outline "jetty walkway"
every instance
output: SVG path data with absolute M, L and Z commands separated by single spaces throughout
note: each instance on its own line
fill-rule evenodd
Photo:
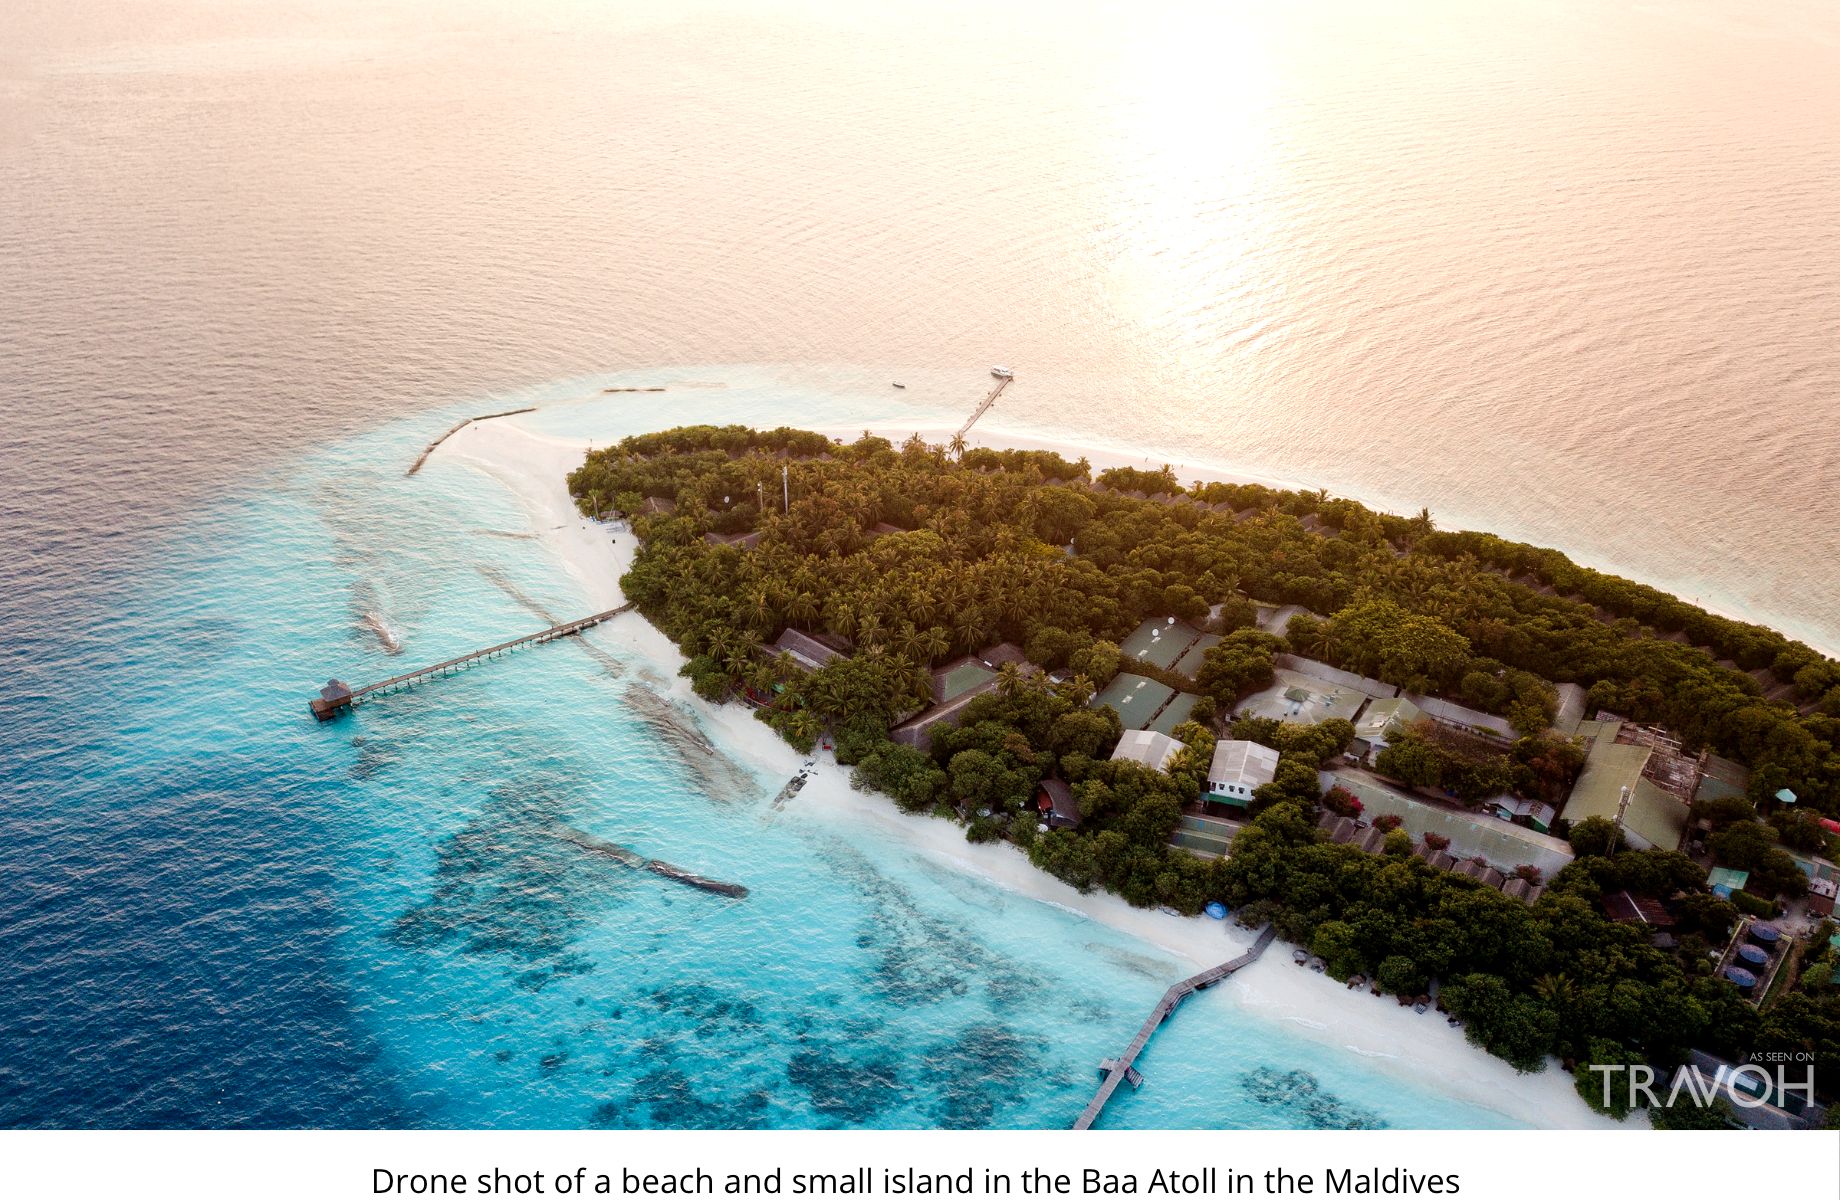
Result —
M 1120 1084 L 1128 1081 L 1135 1087 L 1142 1085 L 1142 1078 L 1133 1065 L 1157 1029 L 1190 994 L 1212 986 L 1259 958 L 1275 937 L 1275 929 L 1268 924 L 1260 933 L 1251 948 L 1233 959 L 1180 981 L 1168 989 L 1122 1055 L 1115 1059 L 1104 1059 L 1099 1066 L 1105 1076 L 1093 1098 L 1072 1125 L 1073 1130 L 1085 1130 L 1092 1126 Z
M 546 629 L 354 689 L 333 679 L 309 705 L 311 712 L 319 721 L 328 721 L 365 700 L 412 687 L 471 667 L 487 659 L 499 657 L 516 649 L 572 636 L 634 608 L 633 601 L 612 609 L 554 625 Z
M 959 429 L 956 436 L 961 438 L 967 434 L 975 423 L 992 407 L 1002 392 L 1011 381 L 1011 377 L 1006 376 L 999 378 L 995 386 Z

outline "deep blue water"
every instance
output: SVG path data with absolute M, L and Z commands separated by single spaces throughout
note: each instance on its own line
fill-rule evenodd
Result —
M 373 679 L 585 611 L 587 602 L 507 491 L 463 463 L 438 456 L 412 480 L 402 470 L 431 432 L 497 401 L 478 400 L 366 433 L 251 477 L 153 543 L 122 541 L 119 556 L 45 548 L 34 567 L 80 583 L 60 603 L 17 590 L 8 603 L 8 687 L 0 712 L 8 765 L 0 783 L 0 1123 L 45 1126 L 1064 1126 L 1086 1100 L 1097 1060 L 1121 1046 L 1183 963 L 1088 919 L 984 884 L 882 833 L 792 805 L 770 807 L 792 761 L 749 762 L 726 750 L 697 706 L 673 690 L 672 667 L 627 649 L 604 628 L 379 702 L 324 728 L 307 717 L 303 701 L 326 674 Z M 1496 1125 L 1502 1116 L 1401 1084 L 1365 1062 L 1246 1016 L 1212 992 L 1167 1026 L 1143 1064 L 1157 1084 L 1118 1103 L 1110 1125 Z M 771 395 L 772 384 L 737 372 L 735 387 L 677 401 L 672 420 L 774 411 L 814 422 L 849 419 L 849 403 L 816 393 Z M 611 434 L 658 417 L 639 406 L 566 402 L 596 390 L 578 381 L 536 391 L 532 428 Z M 584 832 L 752 889 L 742 902 L 694 891 L 581 850 Z M 361 620 L 381 616 L 403 645 L 393 658 Z

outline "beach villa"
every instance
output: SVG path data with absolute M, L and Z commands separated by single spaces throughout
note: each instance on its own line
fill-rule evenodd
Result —
M 1246 809 L 1254 792 L 1258 787 L 1273 781 L 1279 758 L 1277 750 L 1246 740 L 1223 739 L 1217 742 L 1201 798 L 1204 804 L 1222 804 L 1241 810 Z

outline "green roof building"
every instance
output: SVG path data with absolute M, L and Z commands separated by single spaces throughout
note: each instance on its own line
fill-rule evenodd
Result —
M 1562 814 L 1574 826 L 1593 816 L 1619 822 L 1628 843 L 1637 849 L 1678 849 L 1688 825 L 1688 806 L 1644 778 L 1643 771 L 1653 750 L 1648 746 L 1615 742 L 1618 722 L 1605 722 L 1593 740 L 1583 769 Z

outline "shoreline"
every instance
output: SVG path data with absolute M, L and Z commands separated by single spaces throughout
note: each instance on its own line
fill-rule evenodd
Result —
M 1529 1077 L 1467 1042 L 1462 1029 L 1293 965 L 1288 954 L 1269 955 L 1236 975 L 1232 987 L 1220 990 L 1237 1010 L 1353 1056 L 1396 1078 L 1527 1125 L 1544 1128 L 1636 1128 L 1593 1113 L 1575 1094 L 1569 1076 L 1554 1065 Z M 874 826 L 927 859 L 995 887 L 1091 919 L 1198 969 L 1222 963 L 1250 944 L 1250 934 L 1233 923 L 1134 908 L 1110 892 L 1082 893 L 1033 866 L 1019 849 L 1007 843 L 972 844 L 955 824 L 900 812 L 889 799 L 856 791 L 832 754 L 817 752 L 816 768 L 786 815 L 790 819 L 832 822 L 858 830 Z M 540 542 L 597 607 L 611 607 L 624 601 L 618 581 L 638 548 L 634 534 L 610 530 L 577 513 L 562 481 L 588 450 L 589 441 L 533 432 L 511 419 L 469 426 L 453 435 L 433 458 L 454 459 L 503 485 L 524 509 Z M 740 705 L 707 705 L 675 671 L 684 661 L 675 644 L 643 618 L 600 625 L 591 636 L 626 647 L 656 666 L 663 689 L 681 705 L 693 709 L 728 749 L 757 771 L 790 777 L 805 759 Z M 998 433 L 1016 448 L 1074 450 L 1041 439 Z M 1077 451 L 1098 466 L 1102 452 Z M 976 444 L 1009 448 L 993 439 L 979 438 Z

